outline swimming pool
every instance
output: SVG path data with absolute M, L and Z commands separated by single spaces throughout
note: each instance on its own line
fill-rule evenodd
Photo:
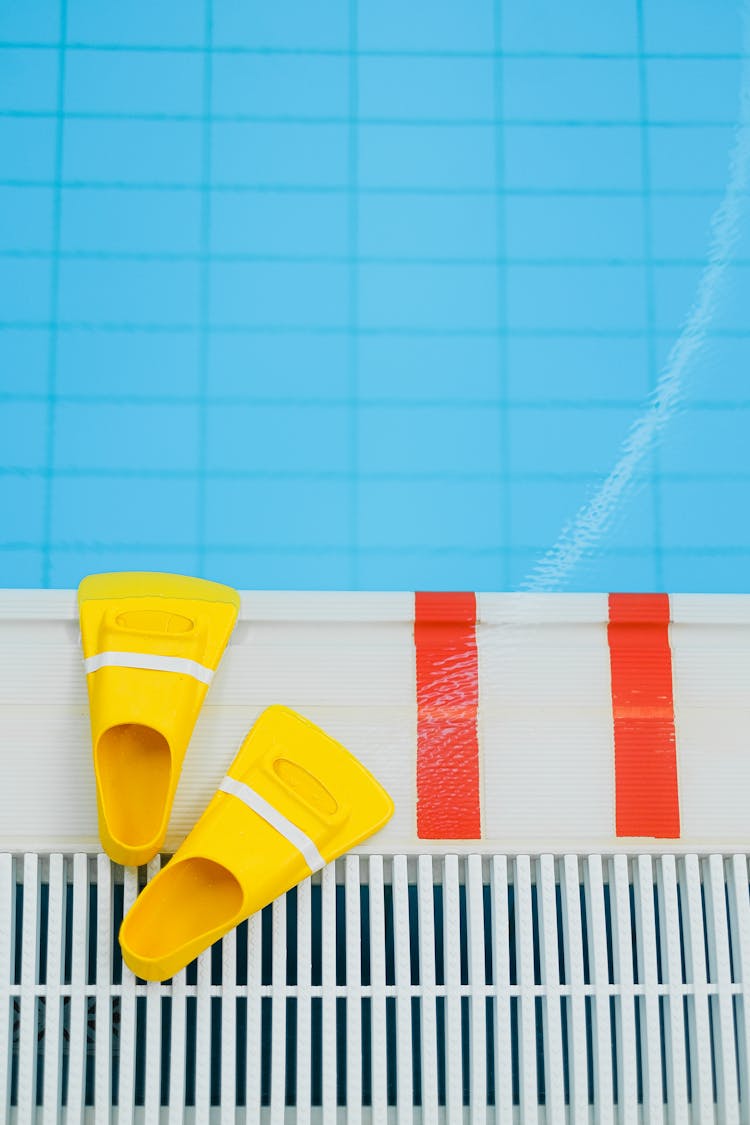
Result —
M 71 587 L 88 571 L 142 567 L 205 574 L 245 588 L 413 588 L 742 591 L 750 555 L 748 413 L 748 67 L 742 6 L 640 2 L 605 10 L 591 3 L 357 5 L 188 3 L 157 11 L 143 1 L 121 9 L 72 0 L 0 7 L 0 474 L 0 585 Z
M 398 589 L 744 591 L 750 553 L 748 444 L 750 101 L 747 4 L 638 0 L 628 3 L 410 3 L 188 0 L 178 5 L 45 0 L 0 6 L 0 587 L 74 587 L 88 571 L 144 568 L 203 574 L 245 589 Z M 2 974 L 0 1088 L 13 1105 L 91 1106 L 180 1115 L 180 1097 L 201 1118 L 300 1102 L 332 1121 L 345 1096 L 354 1118 L 417 1106 L 458 1119 L 465 1101 L 536 1120 L 542 1102 L 551 1114 L 669 1112 L 706 1118 L 747 1109 L 747 1052 L 739 1058 L 750 957 L 746 856 L 494 855 L 351 856 L 252 919 L 162 993 L 123 972 L 114 933 L 139 888 L 139 874 L 82 854 L 0 856 Z M 23 651 L 34 716 L 57 704 L 77 723 L 84 705 L 52 691 L 30 644 Z M 42 654 L 61 678 L 58 623 Z M 702 641 L 714 677 L 730 656 Z M 33 746 L 59 753 L 61 722 Z M 79 735 L 65 744 L 83 770 Z M 745 683 L 735 662 L 725 684 Z

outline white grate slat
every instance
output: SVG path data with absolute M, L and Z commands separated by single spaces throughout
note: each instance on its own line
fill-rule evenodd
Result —
M 209 1125 L 211 1114 L 211 1080 L 212 1044 L 211 949 L 199 954 L 197 961 L 196 1008 L 195 1031 L 195 1056 L 194 1063 L 195 1085 L 195 1125 Z
M 123 961 L 120 1012 L 120 1044 L 118 1085 L 119 1089 L 119 1104 L 118 1125 L 132 1125 L 135 1105 L 136 1025 L 137 1009 L 135 976 Z M 181 1049 L 180 1023 L 175 1017 L 173 1004 L 170 1091 L 170 1125 L 176 1125 L 171 1107 L 174 1102 L 181 1105 L 182 1097 L 176 1095 L 177 1088 L 181 1088 L 178 1080 L 174 1080 L 174 1070 L 182 1059 L 184 1068 L 184 1036 Z M 123 878 L 123 916 L 128 912 L 137 897 L 138 889 L 138 877 L 136 869 L 125 868 Z
M 485 988 L 485 932 L 482 862 L 480 855 L 469 856 L 466 865 L 466 903 L 469 983 L 471 990 L 469 999 L 470 1013 L 470 1061 L 471 1067 L 470 1090 L 470 1113 L 472 1125 L 478 1125 L 486 1121 L 487 1103 L 486 1046 L 487 1034 Z
M 247 1017 L 246 1070 L 246 1109 L 248 1121 L 258 1124 L 261 1118 L 261 1047 L 262 1005 L 261 992 L 262 970 L 262 914 L 255 914 L 248 921 Z
M 144 1125 L 158 1125 L 160 1113 L 161 1043 L 162 1022 L 161 1013 L 161 988 L 158 982 L 148 981 L 145 986 L 145 1050 L 143 1054 L 145 1071 L 144 1090 Z M 149 881 L 155 877 L 162 865 L 158 856 L 147 865 L 147 877 Z
M 588 1112 L 588 1079 L 586 1062 L 587 1052 L 586 1007 L 584 972 L 583 937 L 581 909 L 579 862 L 577 856 L 568 854 L 564 857 L 561 881 L 562 925 L 566 980 L 569 991 L 567 1013 L 570 1100 L 571 1114 L 574 1121 L 582 1120 Z
M 518 1010 L 519 1030 L 518 1034 L 520 1103 L 520 1118 L 523 1123 L 536 1122 L 538 1118 L 538 1095 L 536 1045 L 536 1003 L 534 969 L 534 935 L 530 860 L 528 856 L 518 856 L 515 861 L 515 938 L 518 981 Z
M 51 854 L 49 862 L 46 986 L 45 1021 L 44 1037 L 45 1043 L 43 1089 L 43 1125 L 53 1125 L 57 1120 L 61 1102 L 62 1056 L 63 1039 L 61 1026 L 64 961 L 66 883 L 63 856 L 59 854 Z
M 614 982 L 617 987 L 615 1003 L 617 1055 L 617 1077 L 619 1114 L 622 1125 L 635 1125 L 638 1115 L 638 1089 L 635 1020 L 634 979 L 632 952 L 632 936 L 628 863 L 626 856 L 620 855 L 611 859 L 610 896 L 612 919 L 611 925 L 613 950 Z
M 638 857 L 634 886 L 635 920 L 639 981 L 643 989 L 640 1004 L 640 1024 L 641 1052 L 644 1092 L 643 1098 L 644 1110 L 649 1121 L 656 1123 L 662 1121 L 664 1113 L 662 1084 L 658 973 L 657 966 L 657 941 L 654 899 L 654 881 L 652 857 L 646 855 Z
M 437 1023 L 436 1008 L 435 925 L 435 904 L 433 874 L 433 860 L 431 856 L 420 856 L 418 861 L 419 945 L 419 961 L 421 1004 L 421 1057 L 422 1067 L 421 1076 L 423 1112 L 426 1120 L 433 1120 L 437 1117 L 438 1107 Z
M 222 940 L 222 990 L 221 1013 L 221 1048 L 220 1120 L 222 1125 L 233 1125 L 235 1118 L 236 1096 L 237 999 L 237 943 L 236 930 L 232 930 Z
M 14 1002 L 11 993 L 15 945 L 15 864 L 12 856 L 3 853 L 0 857 L 0 1120 L 8 1119 L 10 1111 L 11 1089 L 11 1050 L 13 1039 L 12 1027 Z
M 449 1120 L 459 1120 L 462 1113 L 463 1093 L 463 1078 L 462 1069 L 463 1053 L 460 950 L 460 905 L 458 856 L 448 855 L 444 859 L 443 887 L 444 978 L 445 982 L 445 1031 L 444 1040 L 446 1080 L 446 1109 Z
M 589 971 L 593 992 L 591 998 L 591 1017 L 594 1039 L 594 1099 L 601 1125 L 607 1125 L 614 1120 L 611 1027 L 607 941 L 602 858 L 598 855 L 589 855 L 586 860 L 584 872 L 588 938 Z
M 271 1112 L 271 1125 L 280 1125 L 283 1121 L 285 1100 L 286 1058 L 286 1035 L 287 1031 L 286 1008 L 286 899 L 283 895 L 272 903 L 272 984 L 271 1007 L 271 1083 L 270 1090 Z
M 658 899 L 661 924 L 661 947 L 662 972 L 667 985 L 666 999 L 668 1012 L 665 1022 L 665 1045 L 667 1057 L 667 1100 L 674 1113 L 674 1121 L 688 1120 L 687 1059 L 685 1045 L 685 1004 L 683 996 L 682 948 L 676 863 L 673 856 L 664 856 L 657 868 Z
M 38 981 L 39 959 L 38 947 L 39 927 L 39 859 L 34 853 L 24 855 L 23 872 L 23 891 L 20 1004 L 20 1019 L 18 1049 L 18 1079 L 17 1102 L 21 1113 L 31 1116 L 35 1102 L 37 1044 L 37 1007 L 36 986 Z
M 322 991 L 321 1008 L 322 1030 L 321 1042 L 322 1056 L 322 1104 L 324 1125 L 334 1125 L 336 1119 L 337 1087 L 337 1053 L 336 944 L 337 929 L 336 920 L 336 874 L 334 864 L 329 864 L 321 871 L 321 956 L 322 960 L 321 971 Z
M 413 1119 L 413 1082 L 410 939 L 407 864 L 406 857 L 402 855 L 393 858 L 393 900 L 396 1002 L 396 1060 L 397 1104 L 399 1125 L 405 1125 Z
M 111 864 L 106 855 L 99 855 L 96 861 L 97 871 L 96 887 L 97 893 L 95 1006 L 95 1087 L 94 1094 L 95 1114 L 102 1119 L 109 1111 L 111 1100 L 112 1019 L 112 961 L 111 952 L 112 930 L 112 899 Z
M 182 969 L 172 980 L 171 991 L 171 1023 L 169 1077 L 169 1125 L 178 1125 L 184 1115 L 186 1075 L 187 998 L 186 970 Z
M 708 985 L 704 930 L 701 876 L 698 856 L 686 856 L 681 866 L 681 897 L 683 916 L 684 949 L 687 983 L 692 986 L 687 995 L 690 1048 L 690 1071 L 692 1078 L 692 1100 L 702 1121 L 709 1122 L 714 1121 L 714 1107 Z
M 545 1083 L 546 1103 L 551 1120 L 562 1120 L 565 1113 L 563 1045 L 562 1040 L 560 977 L 559 969 L 557 899 L 554 857 L 546 855 L 539 859 L 537 871 L 537 894 L 540 918 L 540 954 L 542 981 L 544 988 L 543 1010 Z
M 740 1096 L 745 1107 L 750 1103 L 750 1037 L 748 1026 L 750 1015 L 750 895 L 748 889 L 748 877 L 747 856 L 735 854 L 730 861 L 728 876 L 728 898 L 735 979 L 739 982 L 740 991 L 737 998 L 737 1032 L 740 1079 Z
M 384 875 L 383 858 L 375 854 L 369 860 L 370 952 L 371 999 L 370 1012 L 371 1042 L 371 1080 L 373 1117 L 383 1119 L 387 1112 L 387 1068 L 388 1050 L 386 1020 L 386 971 L 385 948 Z
M 311 981 L 311 883 L 308 878 L 297 887 L 297 1011 L 296 1080 L 298 1115 L 298 1125 L 309 1125 L 311 1114 Z
M 88 860 L 86 855 L 79 853 L 73 857 L 72 946 L 71 959 L 71 990 L 69 1012 L 69 1055 L 67 1097 L 68 1116 L 75 1122 L 83 1117 L 85 1070 L 88 1036 L 88 1002 L 86 994 L 87 973 L 89 897 Z
M 360 858 L 354 854 L 345 858 L 346 926 L 346 978 L 348 998 L 346 1018 L 347 1056 L 346 1068 L 347 1118 L 349 1125 L 360 1125 L 362 1117 L 362 1012 L 361 989 L 362 976 L 361 969 L 361 903 Z
M 495 856 L 492 860 L 490 889 L 491 893 L 493 970 L 493 991 L 495 999 L 495 1100 L 498 1120 L 503 1121 L 509 1120 L 512 1113 L 513 1095 L 512 1068 L 509 1063 L 512 1057 L 512 1028 L 511 1021 L 508 888 L 508 864 L 505 856 Z
M 717 1116 L 726 1125 L 735 1125 L 740 1119 L 739 1094 L 737 1080 L 732 983 L 726 899 L 726 884 L 723 859 L 720 855 L 711 855 L 706 864 L 706 903 L 705 916 L 710 982 L 718 988 L 712 997 L 714 1052 L 716 1062 Z
M 234 1121 L 237 1099 L 236 1076 L 237 1032 L 237 931 L 233 929 L 222 939 L 222 1043 L 219 1048 L 222 1055 L 222 1077 L 220 1081 L 219 1117 L 220 1125 L 228 1125 Z

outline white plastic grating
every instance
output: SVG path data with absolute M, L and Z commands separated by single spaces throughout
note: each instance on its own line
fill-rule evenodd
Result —
M 137 892 L 138 872 L 115 867 L 105 856 L 0 855 L 0 1121 L 231 1122 L 508 1121 L 729 1122 L 750 1120 L 747 1008 L 750 991 L 750 901 L 747 856 L 417 856 L 350 856 L 331 865 L 243 925 L 166 984 L 144 984 L 123 967 L 116 939 L 120 919 Z

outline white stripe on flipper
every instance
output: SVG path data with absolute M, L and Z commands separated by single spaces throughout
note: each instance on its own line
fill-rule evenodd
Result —
M 312 872 L 319 870 L 326 866 L 326 860 L 322 857 L 313 840 L 291 821 L 253 789 L 249 786 L 226 775 L 218 787 L 220 791 L 234 796 L 242 801 L 298 849 Z
M 115 667 L 172 672 L 188 675 L 207 685 L 211 683 L 214 673 L 212 669 L 195 661 L 184 658 L 146 653 L 139 653 L 110 651 L 97 654 L 84 660 L 84 668 L 87 675 L 106 667 Z

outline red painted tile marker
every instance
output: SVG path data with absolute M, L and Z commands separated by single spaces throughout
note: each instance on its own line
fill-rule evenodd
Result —
M 477 737 L 478 669 L 476 634 L 476 598 L 474 593 L 416 593 L 415 598 L 415 619 L 414 632 L 416 651 L 418 743 L 417 750 L 417 833 L 420 839 L 475 839 L 481 837 L 478 735 Z
M 610 654 L 615 752 L 616 805 L 616 836 L 637 836 L 661 838 L 679 838 L 680 829 L 671 651 L 668 631 L 670 608 L 668 594 L 612 594 L 609 598 L 608 642 Z

